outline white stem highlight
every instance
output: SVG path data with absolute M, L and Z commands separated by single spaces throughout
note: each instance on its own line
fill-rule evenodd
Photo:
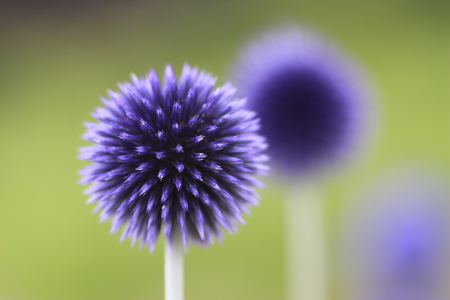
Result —
M 289 300 L 324 300 L 326 296 L 326 251 L 323 222 L 322 200 L 319 194 L 319 190 L 317 184 L 305 183 L 292 187 L 289 195 L 285 202 L 286 212 L 285 212 L 287 231 L 287 249 L 286 264 L 287 294 Z
M 179 232 L 176 229 L 176 233 L 172 242 L 171 249 L 169 246 L 168 241 L 166 241 L 165 250 L 165 300 L 184 300 L 184 264 L 183 260 L 184 254 L 183 246 Z

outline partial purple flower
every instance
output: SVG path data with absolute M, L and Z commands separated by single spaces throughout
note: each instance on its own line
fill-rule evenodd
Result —
M 341 279 L 345 279 L 346 299 L 389 300 L 422 300 L 445 299 L 449 298 L 448 283 L 450 276 L 450 231 L 449 206 L 450 191 L 446 180 L 428 170 L 410 168 L 390 175 L 374 186 L 351 206 L 347 206 L 342 218 L 343 223 L 341 234 L 341 255 L 339 259 L 341 268 Z
M 86 123 L 87 131 L 83 138 L 96 144 L 82 148 L 80 158 L 95 163 L 80 171 L 83 176 L 82 183 L 93 183 L 85 192 L 91 196 L 88 202 L 97 202 L 96 211 L 101 210 L 101 221 L 112 217 L 112 233 L 124 225 L 122 239 L 131 236 L 133 245 L 139 238 L 142 245 L 148 244 L 152 252 L 162 225 L 165 238 L 171 241 L 177 229 L 186 248 L 189 239 L 204 245 L 213 241 L 214 236 L 220 238 L 220 227 L 235 231 L 235 220 L 243 222 L 241 214 L 246 212 L 249 205 L 256 204 L 257 194 L 250 188 L 261 184 L 251 176 L 267 169 L 263 164 L 268 158 L 262 153 L 266 146 L 264 138 L 256 133 L 260 126 L 255 113 L 244 108 L 245 100 L 234 98 L 235 90 L 228 84 L 215 89 L 215 80 L 207 73 L 185 65 L 178 81 L 171 67 L 167 65 L 164 76 L 164 85 L 160 84 L 157 74 L 152 70 L 144 77 L 139 78 L 133 75 L 130 82 L 119 84 L 119 93 L 108 91 L 109 99 L 102 99 L 104 106 L 97 109 L 93 114 L 99 123 Z
M 240 95 L 248 97 L 248 108 L 255 110 L 261 118 L 262 132 L 267 138 L 269 146 L 269 154 L 275 167 L 283 173 L 293 174 L 309 174 L 334 164 L 350 153 L 359 141 L 367 120 L 366 105 L 369 97 L 363 75 L 353 61 L 346 57 L 334 46 L 318 35 L 295 28 L 271 32 L 250 43 L 244 49 L 233 70 L 232 77 Z

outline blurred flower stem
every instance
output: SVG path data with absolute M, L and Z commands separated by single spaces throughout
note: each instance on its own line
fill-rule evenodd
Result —
M 165 300 L 184 300 L 184 277 L 183 244 L 178 230 L 175 230 L 173 239 L 171 244 L 169 240 L 166 240 L 165 251 Z
M 285 202 L 286 230 L 286 251 L 287 249 L 286 262 L 287 296 L 289 300 L 321 300 L 325 299 L 326 287 L 326 259 L 322 204 L 318 184 L 310 181 L 306 182 L 304 181 L 297 184 L 292 184 L 287 198 Z

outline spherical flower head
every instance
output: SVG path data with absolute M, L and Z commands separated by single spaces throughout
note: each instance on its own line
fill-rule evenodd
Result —
M 269 153 L 274 168 L 285 174 L 311 174 L 336 163 L 351 152 L 359 138 L 359 134 L 364 126 L 365 103 L 368 97 L 364 76 L 352 61 L 346 57 L 336 48 L 319 35 L 292 27 L 283 30 L 273 31 L 250 43 L 245 47 L 232 72 L 232 77 L 240 94 L 248 98 L 249 108 L 255 110 L 261 118 L 262 132 L 267 138 L 269 146 Z
M 390 174 L 374 186 L 343 215 L 344 225 L 342 229 L 343 257 L 341 258 L 343 273 L 347 272 L 349 276 L 342 276 L 348 280 L 349 292 L 354 296 L 346 298 L 371 300 L 386 299 L 398 300 L 409 299 L 414 300 L 447 299 L 442 293 L 447 289 L 450 272 L 449 266 L 450 236 L 449 204 L 450 194 L 447 181 L 426 169 L 407 168 Z
M 96 144 L 81 149 L 80 158 L 95 163 L 80 171 L 84 176 L 81 183 L 93 183 L 85 192 L 91 196 L 88 202 L 98 202 L 97 210 L 102 210 L 100 216 L 103 221 L 112 217 L 112 233 L 125 225 L 121 238 L 132 237 L 133 245 L 139 238 L 142 245 L 148 244 L 152 252 L 162 225 L 165 236 L 171 242 L 177 229 L 186 248 L 189 239 L 203 245 L 213 241 L 214 236 L 220 238 L 220 226 L 229 231 L 235 229 L 235 220 L 242 222 L 241 212 L 246 212 L 249 204 L 256 204 L 257 194 L 250 188 L 261 184 L 251 176 L 266 169 L 263 163 L 268 157 L 262 153 L 266 146 L 264 138 L 257 134 L 260 125 L 255 113 L 244 108 L 245 100 L 234 98 L 235 90 L 228 84 L 214 90 L 215 80 L 208 74 L 185 65 L 178 82 L 170 65 L 166 67 L 163 87 L 153 69 L 146 77 L 139 78 L 133 75 L 130 82 L 119 84 L 119 93 L 108 91 L 109 99 L 101 99 L 105 107 L 98 108 L 93 114 L 99 123 L 86 123 L 87 131 L 83 138 Z

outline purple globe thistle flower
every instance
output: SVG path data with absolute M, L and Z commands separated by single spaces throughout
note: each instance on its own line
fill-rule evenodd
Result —
M 256 133 L 260 126 L 255 112 L 244 109 L 245 100 L 233 98 L 235 90 L 228 84 L 214 90 L 215 80 L 209 74 L 185 64 L 178 82 L 170 66 L 166 67 L 163 87 L 153 69 L 145 77 L 139 78 L 133 75 L 130 82 L 119 84 L 120 93 L 108 91 L 110 100 L 101 99 L 105 107 L 99 108 L 92 114 L 100 123 L 86 123 L 87 131 L 83 138 L 97 145 L 81 148 L 80 158 L 94 163 L 81 171 L 83 178 L 80 183 L 94 183 L 85 192 L 91 196 L 88 202 L 97 202 L 96 211 L 102 210 L 101 221 L 112 217 L 112 233 L 125 224 L 121 240 L 130 236 L 133 244 L 140 238 L 141 245 L 148 244 L 152 252 L 162 225 L 165 236 L 170 242 L 178 229 L 186 249 L 189 238 L 193 241 L 204 245 L 213 241 L 213 236 L 220 238 L 220 226 L 229 231 L 235 229 L 235 220 L 242 222 L 241 213 L 246 212 L 248 205 L 257 203 L 257 195 L 250 187 L 260 185 L 259 181 L 250 176 L 266 169 L 263 163 L 268 157 L 261 153 L 266 146 L 263 138 Z
M 448 282 L 450 275 L 450 234 L 449 207 L 450 192 L 446 182 L 434 174 L 426 170 L 407 169 L 390 175 L 377 184 L 353 207 L 348 207 L 343 215 L 342 240 L 342 256 L 340 260 L 343 273 L 347 273 L 346 280 L 348 299 L 386 300 L 419 300 L 448 299 Z
M 251 43 L 244 49 L 232 73 L 233 78 L 240 94 L 248 98 L 248 106 L 257 112 L 262 122 L 262 132 L 267 138 L 269 146 L 269 154 L 275 167 L 279 167 L 283 173 L 305 174 L 322 169 L 346 156 L 360 139 L 359 134 L 365 123 L 364 108 L 368 96 L 363 79 L 364 77 L 352 61 L 346 57 L 335 47 L 317 35 L 294 28 L 288 30 L 270 33 Z

